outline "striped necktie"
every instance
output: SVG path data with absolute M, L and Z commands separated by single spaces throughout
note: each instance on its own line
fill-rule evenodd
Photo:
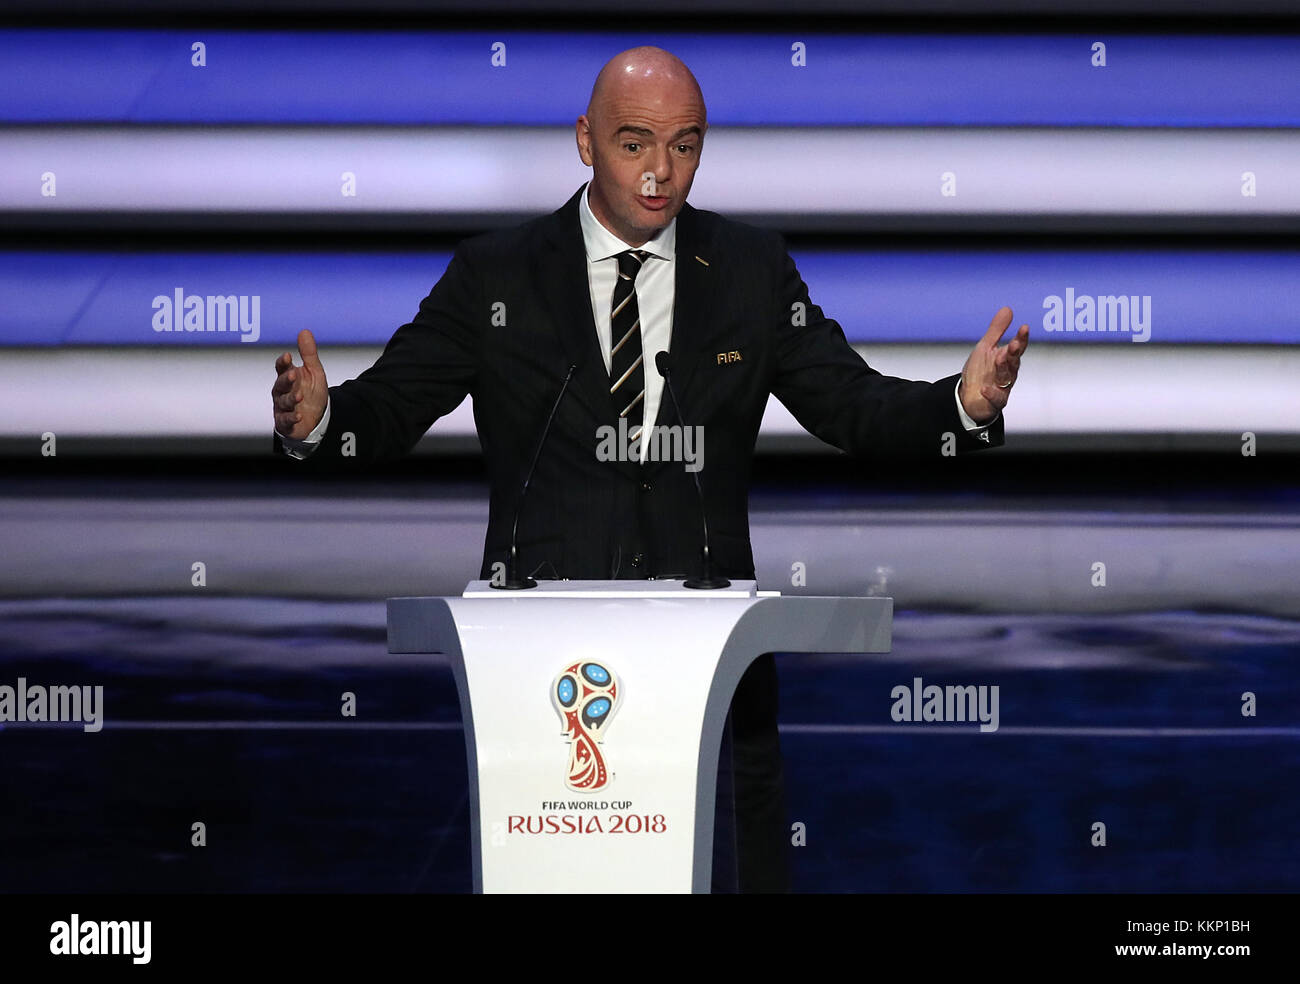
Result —
M 628 250 L 618 255 L 619 273 L 613 293 L 611 321 L 612 347 L 610 377 L 610 391 L 613 402 L 620 412 L 619 416 L 627 419 L 629 438 L 638 438 L 643 424 L 645 393 L 645 377 L 639 312 L 635 286 L 635 279 L 649 253 L 644 250 Z

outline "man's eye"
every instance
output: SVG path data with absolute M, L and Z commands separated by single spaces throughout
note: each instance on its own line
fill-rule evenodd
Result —
M 627 143 L 623 146 L 632 152 L 635 152 L 639 149 L 640 145 L 636 143 Z
M 678 150 L 683 153 L 692 153 L 694 150 L 694 145 L 689 145 L 684 144 L 682 145 L 678 145 Z

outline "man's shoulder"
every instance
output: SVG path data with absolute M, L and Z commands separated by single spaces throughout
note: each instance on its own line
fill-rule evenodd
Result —
M 554 236 L 561 228 L 554 213 L 550 213 L 513 226 L 489 230 L 468 237 L 460 242 L 458 248 L 468 259 L 481 260 L 491 260 L 526 253 L 536 249 L 539 243 Z
M 714 234 L 768 241 L 778 241 L 781 235 L 774 230 L 723 215 L 714 211 L 687 205 L 682 211 L 688 211 L 701 230 Z
M 684 216 L 679 216 L 679 222 L 684 217 L 692 225 L 695 238 L 702 243 L 706 243 L 716 250 L 739 252 L 755 260 L 779 258 L 785 251 L 785 240 L 779 232 L 728 217 L 714 211 L 687 206 L 683 210 Z

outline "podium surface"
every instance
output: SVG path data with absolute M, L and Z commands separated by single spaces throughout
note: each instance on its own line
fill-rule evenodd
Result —
M 388 599 L 388 648 L 391 653 L 446 654 L 452 665 L 460 697 L 469 768 L 472 862 L 474 891 L 547 893 L 708 892 L 711 884 L 715 790 L 722 730 L 736 685 L 752 661 L 764 653 L 885 653 L 891 648 L 892 598 L 788 597 L 757 591 L 754 581 L 735 581 L 730 588 L 705 591 L 685 588 L 681 581 L 544 581 L 531 590 L 505 591 L 474 580 L 460 597 L 409 597 Z

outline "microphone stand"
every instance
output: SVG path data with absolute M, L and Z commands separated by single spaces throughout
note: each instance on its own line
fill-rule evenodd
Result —
M 691 589 L 712 590 L 729 587 L 732 583 L 726 578 L 713 576 L 706 508 L 699 477 L 697 471 L 692 473 L 700 505 L 700 511 L 703 529 L 703 546 L 702 550 L 703 564 L 702 576 L 697 578 L 689 578 L 684 581 L 684 587 Z M 656 357 L 656 366 L 664 380 L 674 407 L 675 413 L 681 426 L 686 428 L 671 379 L 671 362 L 668 353 L 660 351 Z
M 522 506 L 539 460 L 541 452 L 552 425 L 557 410 L 577 367 L 575 363 L 570 365 L 563 382 L 561 389 L 551 410 L 534 454 L 520 494 L 513 520 L 511 542 L 506 564 L 506 575 L 503 583 L 490 582 L 491 588 L 506 590 L 522 590 L 536 588 L 538 582 L 531 577 L 519 577 L 518 569 L 517 533 Z

